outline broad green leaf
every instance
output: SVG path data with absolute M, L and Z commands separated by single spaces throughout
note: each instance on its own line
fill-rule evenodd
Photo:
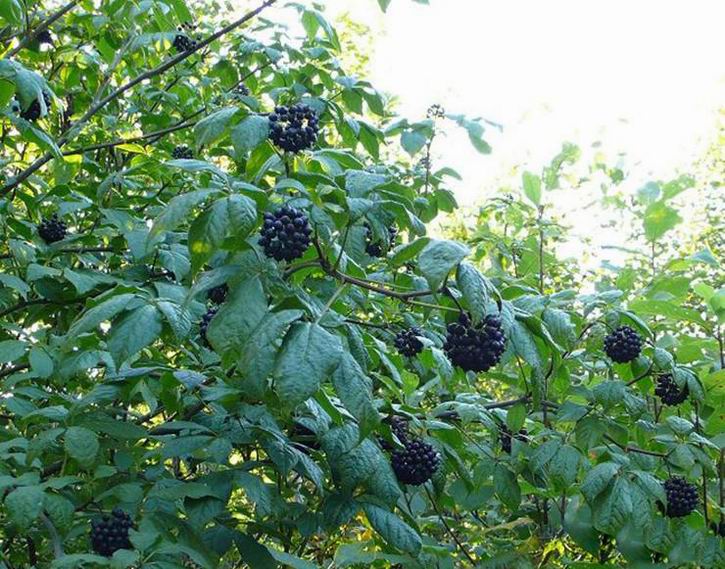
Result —
M 644 217 L 644 225 L 645 235 L 648 241 L 657 241 L 666 233 L 680 223 L 682 219 L 674 208 L 668 206 L 662 201 L 658 201 L 647 207 Z
M 25 486 L 16 489 L 11 492 L 5 497 L 4 504 L 9 520 L 15 525 L 22 529 L 28 528 L 37 518 L 43 510 L 44 496 L 43 489 L 39 486 Z
M 254 278 L 246 281 L 231 290 L 226 301 L 211 321 L 207 331 L 207 337 L 216 352 L 222 355 L 228 355 L 235 360 L 242 354 L 245 345 L 253 332 L 263 319 L 267 311 L 267 305 L 266 296 L 258 279 Z
M 419 269 L 428 282 L 431 289 L 435 290 L 439 289 L 450 273 L 469 253 L 469 249 L 463 245 L 456 242 L 445 240 L 432 240 L 423 250 L 419 256 Z
M 188 219 L 193 209 L 197 206 L 209 196 L 211 192 L 208 190 L 196 190 L 172 198 L 163 211 L 155 220 L 150 233 L 151 237 L 158 235 L 164 231 L 170 231 L 175 229 L 183 221 Z
M 88 429 L 81 427 L 71 427 L 66 430 L 64 441 L 64 446 L 68 455 L 78 461 L 80 465 L 86 467 L 92 465 L 95 459 L 99 449 L 99 443 L 96 434 Z
M 581 486 L 582 493 L 591 504 L 610 484 L 619 470 L 619 465 L 611 462 L 606 462 L 594 466 L 586 475 Z
M 291 406 L 301 403 L 315 394 L 322 382 L 328 379 L 338 364 L 342 353 L 342 347 L 339 338 L 328 332 L 319 325 L 310 323 L 296 323 L 288 332 L 274 372 L 276 390 L 284 403 Z
M 493 483 L 496 494 L 507 507 L 513 511 L 517 510 L 521 501 L 521 490 L 516 477 L 507 467 L 502 464 L 497 464 L 494 469 Z
M 539 177 L 529 171 L 525 171 L 522 176 L 523 190 L 527 198 L 536 206 L 540 205 L 541 201 L 541 181 Z
M 128 304 L 137 296 L 134 294 L 126 293 L 114 296 L 106 300 L 83 313 L 81 317 L 74 321 L 66 335 L 66 341 L 69 342 L 82 333 L 97 327 L 103 322 L 110 320 L 118 314 L 127 308 Z
M 234 146 L 237 157 L 241 157 L 258 146 L 268 138 L 269 134 L 269 120 L 265 117 L 254 115 L 245 118 L 231 130 L 231 139 Z
M 378 413 L 373 403 L 372 382 L 365 374 L 351 354 L 343 353 L 332 377 L 333 384 L 340 400 L 358 421 L 361 429 L 361 436 L 365 437 L 379 422 Z
M 215 141 L 223 135 L 227 128 L 231 120 L 239 110 L 237 107 L 226 107 L 209 115 L 198 122 L 194 129 L 197 148 L 206 145 Z
M 118 363 L 123 362 L 156 340 L 162 332 L 161 314 L 154 305 L 145 305 L 125 314 L 112 325 L 108 342 L 108 348 Z
M 467 262 L 462 262 L 458 267 L 456 278 L 457 284 L 463 295 L 475 323 L 480 322 L 487 313 L 492 294 L 496 296 L 496 290 L 492 282 L 488 279 L 476 268 L 471 264 Z
M 416 556 L 420 552 L 422 545 L 422 541 L 419 535 L 409 526 L 393 513 L 371 503 L 363 503 L 363 509 L 368 519 L 375 530 L 392 546 L 399 550 Z

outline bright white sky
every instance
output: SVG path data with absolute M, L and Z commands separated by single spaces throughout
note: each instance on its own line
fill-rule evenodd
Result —
M 465 180 L 454 188 L 460 204 L 473 205 L 497 190 L 497 180 L 511 181 L 511 169 L 518 164 L 536 171 L 558 151 L 564 141 L 575 142 L 584 148 L 599 140 L 612 165 L 620 152 L 632 189 L 651 179 L 666 179 L 685 170 L 714 138 L 717 109 L 725 106 L 725 0 L 431 0 L 428 7 L 406 0 L 394 0 L 385 16 L 377 8 L 375 0 L 326 0 L 329 15 L 349 11 L 354 19 L 367 23 L 378 36 L 372 56 L 372 81 L 375 86 L 399 97 L 401 115 L 420 118 L 431 103 L 441 102 L 448 112 L 484 117 L 503 125 L 503 133 L 490 129 L 491 156 L 481 156 L 473 150 L 464 135 L 451 133 L 437 147 L 441 163 L 457 168 Z M 555 204 L 568 221 L 581 236 L 595 237 L 596 245 L 623 244 L 624 235 L 603 235 L 593 220 L 597 209 L 582 212 L 580 206 L 592 196 L 556 195 Z M 578 256 L 584 249 L 576 247 L 567 252 Z M 614 255 L 601 251 L 598 260 Z

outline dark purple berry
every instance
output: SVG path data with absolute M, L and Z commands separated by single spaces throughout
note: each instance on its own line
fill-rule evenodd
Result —
M 64 239 L 67 233 L 67 227 L 65 223 L 59 219 L 57 214 L 55 214 L 49 219 L 44 219 L 38 227 L 38 235 L 48 244 L 60 241 Z
M 133 528 L 133 523 L 129 515 L 119 508 L 115 508 L 111 515 L 105 515 L 92 521 L 91 526 L 90 538 L 93 551 L 100 555 L 107 557 L 111 557 L 117 550 L 124 549 L 132 549 L 132 545 L 129 539 L 129 529 Z
M 674 406 L 683 403 L 688 397 L 689 391 L 687 386 L 680 388 L 673 378 L 672 374 L 663 374 L 657 378 L 657 384 L 655 389 L 655 393 L 664 405 Z
M 212 288 L 208 291 L 207 295 L 210 301 L 216 304 L 222 304 L 226 299 L 228 292 L 228 284 L 224 283 L 220 285 Z
M 201 338 L 204 342 L 208 344 L 207 333 L 208 328 L 213 318 L 218 311 L 218 307 L 212 307 L 205 313 L 201 320 L 199 329 Z
M 266 255 L 279 261 L 284 260 L 289 261 L 301 257 L 310 245 L 310 237 L 312 230 L 307 217 L 302 211 L 288 206 L 284 206 L 274 212 L 265 213 L 259 243 L 264 249 Z
M 394 341 L 394 345 L 400 354 L 407 357 L 413 357 L 422 351 L 424 346 L 418 337 L 422 335 L 421 330 L 416 327 L 415 327 L 401 331 L 397 334 Z
M 404 449 L 396 450 L 392 453 L 391 461 L 391 465 L 398 479 L 401 483 L 413 485 L 419 485 L 423 484 L 432 478 L 440 466 L 441 462 L 441 457 L 437 450 L 430 444 L 420 439 L 406 441 Z
M 688 515 L 697 508 L 699 501 L 698 491 L 696 486 L 688 482 L 683 477 L 672 477 L 664 482 L 664 487 L 666 495 L 666 515 L 671 518 L 678 517 L 683 517 Z
M 172 152 L 172 159 L 185 159 L 189 160 L 194 158 L 193 152 L 191 148 L 185 145 L 179 145 L 174 148 Z
M 369 225 L 366 224 L 366 252 L 372 257 L 381 257 L 394 247 L 397 235 L 397 228 L 394 226 L 388 227 L 389 242 L 386 244 L 382 241 L 375 241 L 372 229 Z
M 288 152 L 296 153 L 312 147 L 316 142 L 319 130 L 317 115 L 311 107 L 303 104 L 298 104 L 289 108 L 281 106 L 276 107 L 269 117 L 271 125 L 269 137 L 275 145 Z

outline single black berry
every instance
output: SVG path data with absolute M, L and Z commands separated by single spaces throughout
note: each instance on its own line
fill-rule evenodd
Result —
M 204 314 L 200 323 L 199 332 L 200 330 L 200 335 L 203 341 L 208 344 L 207 336 L 206 336 L 209 325 L 218 310 L 218 307 L 212 307 Z
M 482 372 L 487 371 L 499 362 L 506 348 L 506 339 L 503 331 L 501 319 L 494 315 L 487 315 L 478 325 L 473 325 L 470 320 L 465 314 L 461 314 L 458 323 L 452 323 L 448 325 L 448 331 L 444 348 L 448 357 L 454 365 L 466 371 Z
M 198 42 L 192 39 L 184 33 L 180 33 L 175 35 L 173 43 L 173 47 L 180 53 L 188 52 L 197 48 Z
M 319 120 L 314 110 L 306 104 L 296 104 L 290 107 L 278 106 L 269 116 L 270 126 L 269 137 L 275 145 L 288 152 L 296 153 L 313 146 L 317 139 L 319 128 Z
M 265 213 L 259 243 L 264 249 L 266 255 L 279 261 L 284 260 L 289 261 L 301 257 L 309 246 L 312 230 L 307 217 L 302 211 L 286 205 L 273 212 Z
M 418 337 L 422 335 L 421 329 L 413 327 L 402 331 L 397 334 L 394 341 L 394 345 L 400 354 L 407 357 L 413 357 L 422 351 L 424 346 Z
M 671 374 L 663 374 L 657 378 L 657 384 L 655 389 L 655 393 L 660 399 L 663 404 L 672 406 L 679 405 L 687 399 L 689 391 L 687 386 L 680 388 Z
M 397 438 L 400 443 L 406 444 L 410 435 L 408 421 L 402 417 L 398 416 L 393 416 L 385 419 L 385 422 L 389 424 L 392 432 Z M 379 436 L 380 445 L 387 451 L 393 451 L 396 447 L 389 441 Z
M 512 447 L 512 432 L 505 426 L 501 426 L 499 432 L 499 437 L 502 450 L 507 453 L 511 455 Z M 516 439 L 523 442 L 527 440 L 528 434 L 527 430 L 522 428 L 515 436 Z
M 208 290 L 207 295 L 210 301 L 216 304 L 222 304 L 226 299 L 228 292 L 228 284 L 224 283 L 220 285 L 212 288 Z
M 366 224 L 366 252 L 372 257 L 381 257 L 388 251 L 394 247 L 397 234 L 397 228 L 394 226 L 388 227 L 389 241 L 386 245 L 383 241 L 375 240 L 372 229 L 369 225 Z
M 41 118 L 42 110 L 38 97 L 31 102 L 31 103 L 25 110 L 21 110 L 20 116 L 26 120 L 31 121 L 35 121 Z M 44 91 L 43 96 L 46 108 L 46 112 L 50 111 L 52 100 L 49 94 Z
M 699 501 L 697 487 L 681 477 L 672 477 L 664 482 L 667 503 L 666 514 L 670 518 L 686 516 L 697 508 Z
M 53 39 L 49 30 L 45 29 L 36 34 L 36 39 L 39 44 L 53 44 Z
M 105 515 L 101 518 L 95 519 L 91 522 L 91 529 L 90 536 L 93 551 L 100 555 L 107 557 L 111 557 L 118 549 L 131 549 L 132 547 L 129 537 L 129 529 L 133 528 L 133 523 L 129 515 L 119 508 L 115 508 L 110 516 Z
M 194 155 L 192 149 L 185 145 L 179 145 L 174 148 L 172 152 L 172 159 L 193 159 Z
M 399 481 L 405 484 L 415 485 L 419 485 L 423 484 L 432 478 L 440 466 L 441 462 L 441 457 L 437 450 L 430 444 L 420 439 L 406 441 L 404 449 L 396 450 L 392 453 L 391 462 L 392 467 Z
M 618 363 L 624 363 L 632 361 L 639 356 L 643 344 L 642 339 L 636 331 L 628 326 L 621 326 L 605 337 L 604 342 L 605 353 L 614 361 Z
M 64 239 L 67 233 L 67 227 L 65 223 L 59 219 L 57 214 L 53 214 L 51 218 L 47 219 L 43 219 L 38 228 L 38 235 L 48 244 L 60 241 Z

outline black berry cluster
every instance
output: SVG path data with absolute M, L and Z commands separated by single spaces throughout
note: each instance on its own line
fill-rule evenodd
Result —
M 222 304 L 226 299 L 229 290 L 227 285 L 228 284 L 224 283 L 220 285 L 212 288 L 208 290 L 207 295 L 210 301 L 216 304 Z
M 175 35 L 173 43 L 174 48 L 180 53 L 182 53 L 193 50 L 197 47 L 200 37 L 197 35 L 195 40 L 189 35 L 198 27 L 190 22 L 184 22 L 176 28 L 179 33 Z
M 389 250 L 394 247 L 395 242 L 397 235 L 397 229 L 394 225 L 388 228 L 389 242 L 387 245 L 380 241 L 375 241 L 372 228 L 366 224 L 366 252 L 373 257 L 381 257 Z
M 259 243 L 264 249 L 266 255 L 279 261 L 283 260 L 290 261 L 303 255 L 310 244 L 310 237 L 312 230 L 307 217 L 301 210 L 288 206 L 284 206 L 273 212 L 264 213 L 264 220 Z
M 316 112 L 306 104 L 296 104 L 290 107 L 279 106 L 269 115 L 270 127 L 270 132 L 269 136 L 275 145 L 286 151 L 296 153 L 313 146 L 317 139 L 319 128 L 319 122 Z
M 419 485 L 423 484 L 432 478 L 440 466 L 441 462 L 441 457 L 437 450 L 430 444 L 420 439 L 406 440 L 404 449 L 396 450 L 392 453 L 391 462 L 392 467 L 399 481 L 405 484 L 415 485 Z
M 53 44 L 53 39 L 51 34 L 48 29 L 44 29 L 36 35 L 36 39 L 39 44 Z
M 63 221 L 59 219 L 57 214 L 53 214 L 51 218 L 47 219 L 43 219 L 38 228 L 38 235 L 48 244 L 54 243 L 64 239 L 67 233 L 67 226 Z
M 90 535 L 93 551 L 102 556 L 111 557 L 116 550 L 123 549 L 131 549 L 132 547 L 128 536 L 129 530 L 133 527 L 133 523 L 129 515 L 119 508 L 115 508 L 110 516 L 104 515 L 102 518 L 93 520 L 91 524 L 91 531 Z
M 657 378 L 657 384 L 655 389 L 655 393 L 660 399 L 663 404 L 673 406 L 681 404 L 688 398 L 689 391 L 687 386 L 680 388 L 671 374 L 663 374 Z
M 686 516 L 696 509 L 699 501 L 697 489 L 695 485 L 688 482 L 683 477 L 672 477 L 665 481 L 664 486 L 667 503 L 666 515 L 671 518 Z
M 444 348 L 448 357 L 454 365 L 466 371 L 483 372 L 487 371 L 499 362 L 505 350 L 506 342 L 501 320 L 498 316 L 488 315 L 478 324 L 474 326 L 466 314 L 461 314 L 458 323 L 449 324 L 448 331 Z
M 511 454 L 512 448 L 512 443 L 513 433 L 505 426 L 501 426 L 500 429 L 499 435 L 501 447 L 504 452 Z M 522 428 L 515 436 L 516 439 L 523 442 L 527 440 L 528 434 L 527 430 Z
M 427 113 L 427 118 L 432 119 L 437 119 L 444 118 L 446 113 L 444 107 L 439 104 L 433 104 L 428 108 Z
M 179 145 L 174 148 L 172 152 L 172 159 L 193 159 L 194 155 L 192 149 L 185 145 Z
M 204 314 L 201 320 L 199 329 L 202 340 L 206 343 L 208 343 L 206 334 L 210 323 L 213 318 L 218 311 L 218 307 L 212 307 Z
M 604 348 L 607 355 L 614 361 L 618 363 L 624 363 L 632 361 L 639 356 L 643 344 L 642 339 L 636 331 L 628 326 L 621 326 L 606 336 L 604 340 Z
M 42 111 L 39 99 L 35 98 L 26 110 L 21 110 L 20 115 L 23 119 L 30 121 L 35 121 L 41 118 Z M 49 112 L 52 102 L 50 95 L 46 92 L 43 92 L 43 97 L 46 108 Z
M 236 97 L 245 97 L 251 95 L 250 89 L 243 83 L 239 83 L 232 91 L 232 95 Z
M 423 344 L 418 337 L 422 334 L 421 330 L 417 327 L 413 327 L 402 331 L 397 334 L 394 341 L 394 345 L 400 354 L 407 357 L 414 357 L 423 350 Z
M 402 417 L 396 416 L 392 416 L 384 421 L 389 424 L 392 432 L 402 444 L 406 444 L 410 435 L 408 422 Z M 393 451 L 396 447 L 386 439 L 381 437 L 378 439 L 383 449 L 387 451 Z

